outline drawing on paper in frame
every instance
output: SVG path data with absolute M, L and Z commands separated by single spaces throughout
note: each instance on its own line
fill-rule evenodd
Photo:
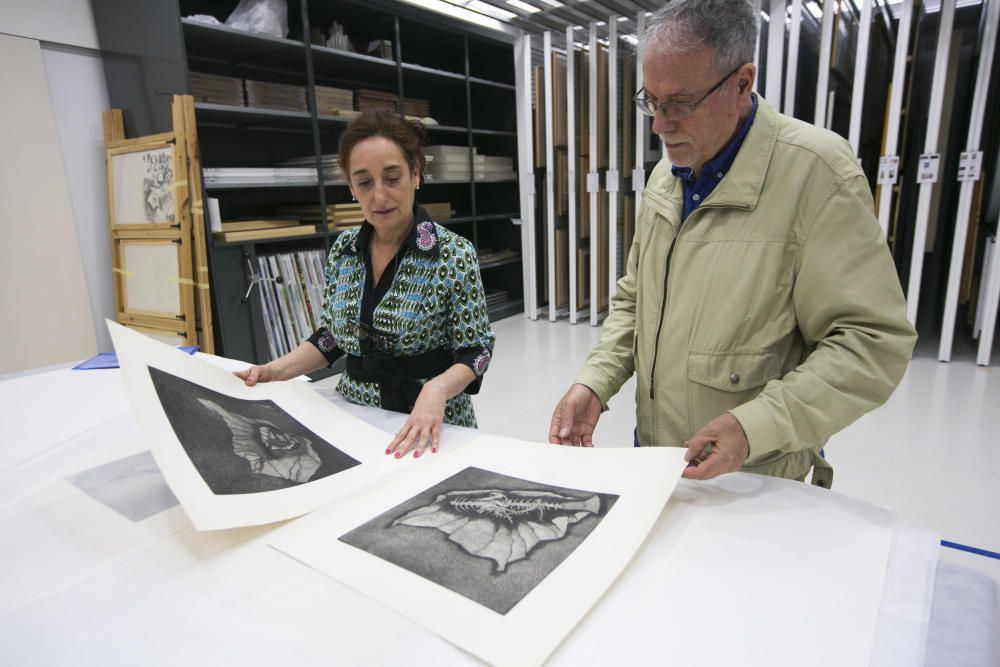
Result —
M 131 521 L 137 523 L 177 505 L 178 501 L 167 485 L 150 452 L 145 451 L 103 464 L 78 473 L 68 479 L 72 484 L 99 502 Z
M 619 496 L 537 483 L 470 466 L 338 538 L 339 540 L 414 573 L 501 614 L 506 614 L 574 551 L 610 511 Z
M 271 400 L 246 400 L 225 395 L 153 367 L 148 367 L 158 398 L 177 438 L 197 471 L 215 495 L 255 493 L 281 489 L 312 482 L 356 466 L 360 462 L 324 440 L 295 419 Z
M 175 193 L 173 164 L 174 148 L 169 146 L 139 151 L 113 153 L 110 158 L 113 200 L 113 219 L 115 225 L 152 224 L 175 224 Z

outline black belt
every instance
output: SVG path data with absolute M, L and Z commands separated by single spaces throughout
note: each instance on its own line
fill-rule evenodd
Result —
M 346 371 L 351 378 L 359 382 L 375 383 L 379 385 L 381 408 L 410 414 L 422 388 L 421 379 L 426 380 L 441 374 L 453 365 L 452 353 L 446 348 L 439 348 L 425 353 L 409 356 L 397 356 L 378 350 L 372 350 L 362 356 L 346 355 Z

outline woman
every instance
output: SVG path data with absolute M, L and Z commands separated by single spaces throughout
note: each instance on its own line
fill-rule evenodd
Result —
M 441 422 L 476 427 L 470 395 L 477 393 L 490 361 L 495 338 L 489 324 L 475 249 L 469 241 L 434 223 L 414 200 L 426 163 L 422 148 L 424 128 L 388 110 L 369 110 L 356 117 L 341 134 L 338 159 L 353 198 L 359 201 L 366 221 L 360 227 L 340 234 L 331 249 L 326 269 L 327 282 L 320 329 L 293 351 L 271 362 L 235 373 L 248 384 L 287 379 L 322 368 L 346 353 L 346 372 L 341 376 L 337 390 L 350 402 L 410 413 L 408 419 L 384 451 L 399 458 L 412 451 L 417 458 L 429 447 L 432 453 L 438 451 Z

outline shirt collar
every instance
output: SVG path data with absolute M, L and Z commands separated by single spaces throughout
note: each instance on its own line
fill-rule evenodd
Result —
M 439 254 L 439 243 L 437 227 L 425 210 L 414 201 L 413 211 L 414 221 L 400 248 L 409 248 L 416 252 L 436 259 Z M 361 225 L 356 237 L 351 243 L 346 244 L 340 254 L 355 255 L 362 255 L 367 253 L 371 236 L 374 232 L 374 228 L 366 219 Z
M 729 143 L 715 156 L 709 160 L 703 165 L 701 174 L 703 178 L 710 174 L 720 180 L 729 171 L 747 134 L 752 126 L 757 110 L 757 94 L 751 94 L 752 106 L 751 112 Z M 694 178 L 692 167 L 670 167 L 673 175 L 685 181 L 694 182 L 699 179 Z

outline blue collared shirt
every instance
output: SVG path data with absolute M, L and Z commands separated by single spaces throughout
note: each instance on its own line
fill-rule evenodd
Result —
M 687 218 L 710 194 L 730 169 L 751 126 L 757 110 L 757 98 L 755 93 L 752 97 L 752 109 L 750 114 L 731 141 L 718 154 L 703 165 L 700 176 L 696 179 L 690 167 L 671 167 L 672 174 L 682 180 L 684 198 L 683 219 Z

